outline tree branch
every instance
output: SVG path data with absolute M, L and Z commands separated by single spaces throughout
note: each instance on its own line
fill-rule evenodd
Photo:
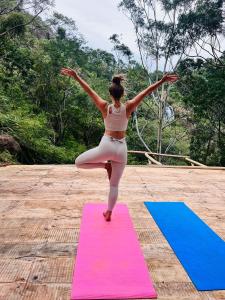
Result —
M 16 7 L 15 5 L 12 9 L 7 10 L 7 8 L 3 8 L 0 12 L 0 15 L 8 14 L 14 11 L 15 10 L 22 4 L 23 0 L 21 0 L 17 3 Z
M 9 29 L 2 33 L 0 33 L 0 37 L 5 35 L 11 31 L 17 28 L 22 26 L 26 26 L 32 23 L 44 10 L 43 7 L 36 15 L 31 18 L 31 20 L 26 23 L 22 24 L 19 24 Z

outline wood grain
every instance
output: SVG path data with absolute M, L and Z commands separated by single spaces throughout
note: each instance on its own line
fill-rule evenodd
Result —
M 109 184 L 105 170 L 98 169 L 86 170 L 78 169 L 73 165 L 14 165 L 1 168 L 0 180 L 0 299 L 59 300 L 69 299 L 73 265 L 75 261 L 79 237 L 82 209 L 85 203 L 106 203 Z M 157 291 L 159 300 L 225 300 L 225 291 L 198 292 L 154 221 L 145 207 L 143 201 L 183 201 L 218 234 L 225 240 L 225 169 L 194 168 L 156 167 L 151 166 L 127 166 L 120 184 L 118 203 L 126 203 L 147 265 Z

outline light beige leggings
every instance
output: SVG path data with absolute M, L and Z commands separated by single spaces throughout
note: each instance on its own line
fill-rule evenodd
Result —
M 125 138 L 121 139 L 116 139 L 106 135 L 103 135 L 100 142 L 98 146 L 85 152 L 78 156 L 75 160 L 75 165 L 79 168 L 89 169 L 92 168 L 105 168 L 105 163 L 110 159 L 112 167 L 112 172 L 110 180 L 110 188 L 108 198 L 108 210 L 112 211 L 116 203 L 118 196 L 118 186 L 126 164 L 127 164 L 127 144 Z

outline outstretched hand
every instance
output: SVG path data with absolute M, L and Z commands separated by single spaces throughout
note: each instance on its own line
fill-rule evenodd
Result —
M 60 72 L 62 75 L 65 75 L 70 77 L 77 78 L 78 75 L 76 71 L 68 67 L 69 68 L 62 68 Z
M 178 80 L 179 79 L 178 75 L 174 74 L 165 74 L 162 79 L 166 82 L 167 81 L 172 83 Z

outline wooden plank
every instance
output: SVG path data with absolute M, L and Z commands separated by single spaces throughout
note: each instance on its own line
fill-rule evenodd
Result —
M 23 292 L 23 300 L 33 300 L 33 299 L 37 300 L 41 299 L 46 300 L 66 300 L 70 299 L 70 288 L 71 284 L 58 284 L 60 283 L 54 284 L 36 284 L 30 283 L 28 284 L 27 284 Z
M 6 283 L 20 281 L 24 282 L 28 279 L 32 266 L 33 262 L 25 259 L 15 260 L 16 259 L 11 259 L 3 258 L 5 259 L 0 259 L 0 283 Z
M 177 282 L 191 282 L 191 281 L 184 269 L 182 265 L 178 263 L 178 261 L 172 257 L 166 257 L 166 256 L 162 258 L 152 258 L 147 260 L 147 264 L 151 274 L 152 274 L 153 281 L 154 283 L 163 281 L 162 280 L 162 278 L 164 278 L 164 282 L 168 282 L 167 283 L 176 281 Z
M 173 281 L 175 282 L 157 282 L 155 283 L 156 289 L 158 292 L 158 298 L 156 299 L 173 300 L 189 300 L 187 299 L 194 300 L 212 299 L 214 298 L 208 298 L 209 293 L 201 293 L 196 290 L 194 286 L 191 282 L 179 282 Z
M 12 258 L 16 259 L 25 258 L 23 259 L 30 258 L 46 258 L 53 257 L 51 258 L 58 257 L 73 257 L 73 255 L 76 255 L 77 248 L 78 244 L 78 242 L 72 243 L 57 243 L 53 242 L 33 243 L 29 242 L 31 243 L 12 243 L 0 244 L 0 256 L 3 258 Z
M 22 299 L 24 292 L 26 284 L 25 282 L 15 281 L 17 282 L 4 283 L 0 283 L 0 299 L 3 300 L 18 300 Z
M 151 243 L 152 244 L 156 243 L 157 244 L 164 243 L 165 241 L 165 240 L 162 235 L 160 231 L 154 231 L 147 229 L 136 229 L 136 234 L 137 232 L 138 239 L 141 244 L 147 244 Z
M 33 267 L 29 275 L 28 282 L 43 284 L 44 283 L 71 283 L 72 272 L 73 270 L 74 258 L 72 257 L 57 257 L 53 258 L 50 258 L 36 259 L 33 265 Z

